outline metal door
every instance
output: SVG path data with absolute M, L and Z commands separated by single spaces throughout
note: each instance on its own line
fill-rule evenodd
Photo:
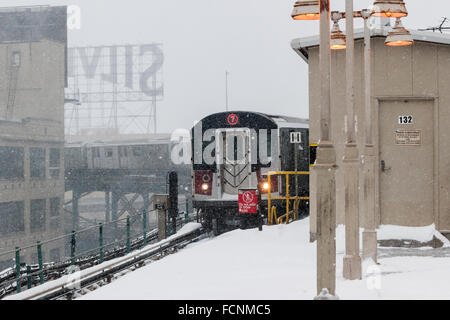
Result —
M 250 144 L 250 130 L 246 129 L 238 129 L 234 130 L 226 130 L 221 133 L 221 144 L 219 144 L 222 152 L 220 154 L 221 157 L 219 167 L 220 171 L 222 192 L 231 195 L 237 195 L 239 189 L 246 188 L 250 188 L 251 181 Z
M 380 164 L 380 195 L 381 223 L 409 226 L 421 226 L 433 224 L 433 194 L 434 182 L 433 178 L 434 166 L 434 142 L 433 105 L 432 101 L 414 100 L 401 100 L 399 101 L 386 101 L 380 102 L 379 118 Z

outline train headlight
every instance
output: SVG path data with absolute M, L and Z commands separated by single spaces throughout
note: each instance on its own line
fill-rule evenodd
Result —
M 269 187 L 269 183 L 268 182 L 264 182 L 262 185 L 262 187 L 264 191 L 268 191 Z
M 205 183 L 204 182 L 201 186 L 202 190 L 205 191 L 209 190 L 209 184 Z

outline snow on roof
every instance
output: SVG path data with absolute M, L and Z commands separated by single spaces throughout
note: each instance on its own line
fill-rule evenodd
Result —
M 294 39 L 291 43 L 291 47 L 295 50 L 305 62 L 308 63 L 309 56 L 308 52 L 308 48 L 318 46 L 319 44 L 319 35 L 314 35 L 316 36 L 312 36 Z M 441 33 L 425 31 L 410 30 L 411 35 L 415 41 L 420 41 L 433 43 L 446 44 L 450 44 L 450 34 Z M 371 37 L 386 37 L 391 29 L 389 26 L 389 28 L 377 26 L 371 29 Z M 355 30 L 355 35 L 354 33 L 355 40 L 362 39 L 364 38 L 364 30 L 361 28 Z

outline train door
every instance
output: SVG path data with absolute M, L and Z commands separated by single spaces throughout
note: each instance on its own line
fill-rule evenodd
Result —
M 129 163 L 128 150 L 128 146 L 120 146 L 118 147 L 119 153 L 119 160 L 120 168 L 123 169 L 128 169 L 130 168 Z
M 280 151 L 282 156 L 281 159 L 281 171 L 309 171 L 309 137 L 307 129 L 295 128 L 284 128 L 280 130 Z M 301 196 L 309 196 L 309 176 L 305 175 L 298 176 L 297 174 L 289 183 L 290 195 Z M 286 189 L 285 181 L 282 181 L 282 194 L 285 195 Z
M 251 167 L 250 156 L 251 147 L 250 142 L 250 129 L 228 129 L 223 131 L 219 131 L 216 141 L 218 142 L 217 148 L 218 152 L 216 161 L 218 166 L 218 170 L 220 178 L 222 194 L 237 195 L 239 190 L 239 189 L 252 187 Z

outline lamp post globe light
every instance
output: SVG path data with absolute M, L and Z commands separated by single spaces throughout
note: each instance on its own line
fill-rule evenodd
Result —
M 333 26 L 331 32 L 331 39 L 330 46 L 331 50 L 341 50 L 346 49 L 346 37 L 339 27 L 339 20 L 342 19 L 343 15 L 339 12 L 332 12 L 331 14 L 331 18 L 333 22 Z
M 400 18 L 397 18 L 396 21 L 395 25 L 391 32 L 390 31 L 386 39 L 385 44 L 388 46 L 408 46 L 413 44 L 413 40 L 411 35 L 409 31 L 403 27 L 402 23 Z
M 403 0 L 379 0 L 374 2 L 373 9 L 373 15 L 376 17 L 395 18 L 399 18 L 407 16 L 408 14 L 405 4 Z
M 294 4 L 294 8 L 291 16 L 295 20 L 319 20 L 320 18 L 319 7 L 319 1 L 317 0 L 299 0 Z

